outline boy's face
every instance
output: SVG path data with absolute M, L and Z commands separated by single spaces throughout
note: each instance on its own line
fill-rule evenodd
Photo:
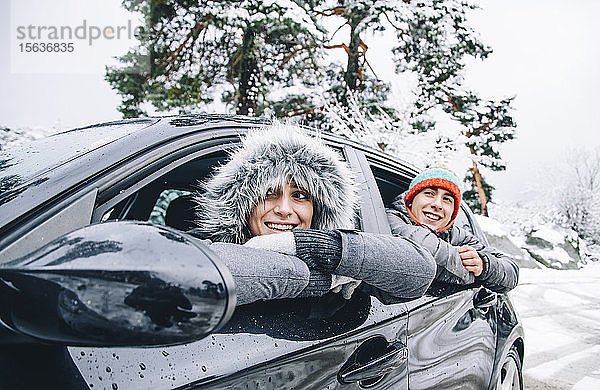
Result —
M 429 187 L 420 191 L 413 199 L 409 207 L 412 213 L 419 223 L 427 226 L 437 231 L 447 226 L 451 219 L 454 211 L 454 206 L 455 200 L 451 192 L 439 187 Z
M 259 202 L 250 215 L 249 223 L 251 232 L 255 236 L 285 232 L 295 228 L 306 229 L 310 229 L 313 215 L 313 203 L 311 197 L 305 190 L 298 188 L 293 181 L 287 183 L 281 188 L 268 192 L 264 200 Z

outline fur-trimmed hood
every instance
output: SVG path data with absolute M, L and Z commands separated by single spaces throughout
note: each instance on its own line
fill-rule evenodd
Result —
M 298 187 L 308 191 L 312 198 L 314 211 L 311 227 L 315 229 L 341 229 L 354 227 L 357 203 L 357 190 L 353 174 L 347 165 L 335 151 L 323 144 L 319 138 L 308 134 L 305 130 L 287 123 L 276 122 L 271 125 L 251 131 L 242 140 L 241 146 L 232 152 L 227 163 L 215 169 L 214 174 L 201 184 L 200 190 L 195 197 L 197 204 L 197 233 L 214 241 L 244 243 L 252 236 L 249 226 L 249 216 L 260 200 L 265 198 L 268 190 L 278 188 L 290 180 L 294 180 Z

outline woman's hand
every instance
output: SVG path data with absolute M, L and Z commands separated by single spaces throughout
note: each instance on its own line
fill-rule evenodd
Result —
M 474 276 L 480 276 L 484 270 L 484 266 L 483 261 L 475 249 L 469 246 L 465 245 L 456 247 L 462 260 L 463 265 L 469 272 L 473 272 Z

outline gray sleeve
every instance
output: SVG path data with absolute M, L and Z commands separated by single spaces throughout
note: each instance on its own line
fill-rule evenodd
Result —
M 410 240 L 402 237 L 396 237 L 389 235 L 341 231 L 342 245 L 342 256 L 339 264 L 333 273 L 346 276 L 360 280 L 372 287 L 392 297 L 405 299 L 421 297 L 434 279 L 436 266 L 431 254 Z
M 218 242 L 213 244 L 206 240 L 202 240 L 221 260 L 229 269 L 236 284 L 237 304 L 240 305 L 262 300 L 289 298 L 300 296 L 307 286 L 311 276 L 308 266 L 301 260 L 295 257 L 286 255 L 271 251 L 246 247 L 242 245 Z
M 441 239 L 432 231 L 425 227 L 409 224 L 403 221 L 400 217 L 388 212 L 388 219 L 394 236 L 404 237 L 409 239 L 426 249 L 433 257 L 437 266 L 436 282 L 459 284 L 463 285 L 475 283 L 475 279 L 472 273 L 468 272 L 462 263 L 459 253 L 453 245 Z

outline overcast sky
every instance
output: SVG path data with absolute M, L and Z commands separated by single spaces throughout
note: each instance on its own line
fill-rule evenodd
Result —
M 490 175 L 490 182 L 497 187 L 499 200 L 522 198 L 525 194 L 520 192 L 534 187 L 541 191 L 535 195 L 542 196 L 547 183 L 547 170 L 552 170 L 556 161 L 562 159 L 567 150 L 574 148 L 600 146 L 600 112 L 599 106 L 600 76 L 600 24 L 597 17 L 600 13 L 600 0 L 574 0 L 570 1 L 550 0 L 523 1 L 515 0 L 484 0 L 480 3 L 483 9 L 472 19 L 474 27 L 481 33 L 482 39 L 493 47 L 494 53 L 487 60 L 472 67 L 468 76 L 470 83 L 483 92 L 495 97 L 516 95 L 515 106 L 515 117 L 517 124 L 517 140 L 507 143 L 503 150 L 503 157 L 509 162 L 506 172 Z
M 481 0 L 481 10 L 474 13 L 471 22 L 485 43 L 492 46 L 494 52 L 486 61 L 471 64 L 467 77 L 468 84 L 480 91 L 484 97 L 495 98 L 516 95 L 517 140 L 507 143 L 501 151 L 509 166 L 505 172 L 488 174 L 489 180 L 497 189 L 495 200 L 512 200 L 527 197 L 532 187 L 540 189 L 545 185 L 544 175 L 569 147 L 600 147 L 599 125 L 600 121 L 599 97 L 600 85 L 600 0 L 540 0 L 530 1 L 508 0 Z M 116 108 L 121 100 L 104 79 L 104 65 L 112 62 L 111 57 L 122 55 L 135 41 L 127 36 L 127 26 L 140 22 L 120 8 L 120 0 L 110 0 L 0 0 L 0 83 L 2 90 L 0 97 L 0 125 L 12 127 L 68 128 L 121 118 Z M 83 24 L 85 19 L 86 39 L 76 39 L 73 52 L 51 53 L 24 53 L 19 45 L 31 41 L 29 34 L 41 32 L 20 29 L 27 36 L 18 40 L 18 27 L 33 24 L 43 26 L 69 25 L 74 28 Z M 114 38 L 90 40 L 90 36 L 98 30 Z M 115 34 L 119 27 L 121 36 Z

